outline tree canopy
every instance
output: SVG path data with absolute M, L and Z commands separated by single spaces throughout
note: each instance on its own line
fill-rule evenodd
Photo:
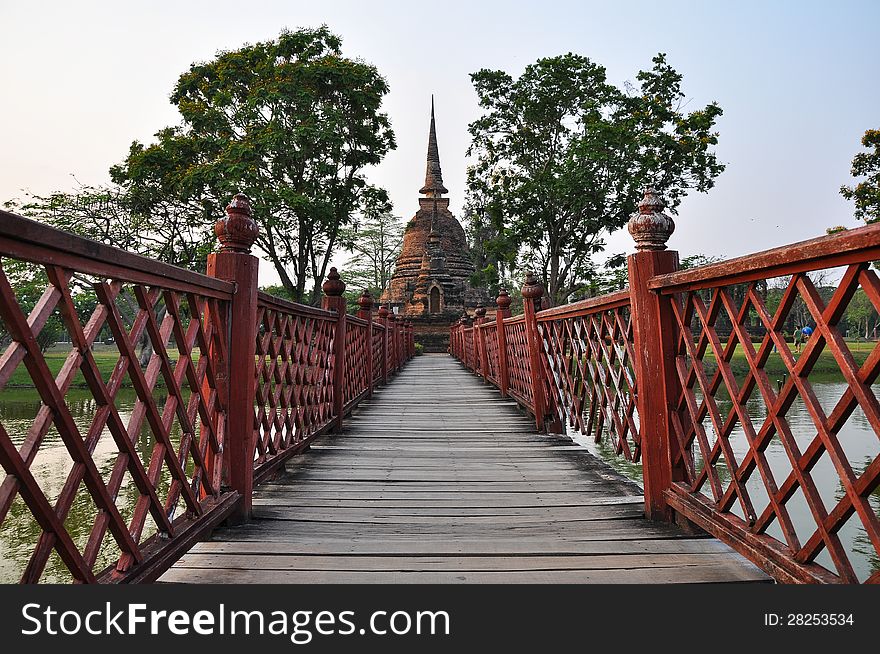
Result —
M 685 114 L 682 78 L 667 62 L 664 54 L 654 56 L 652 69 L 637 74 L 638 86 L 617 87 L 608 82 L 605 69 L 583 56 L 570 54 L 537 60 L 517 78 L 501 70 L 481 70 L 470 75 L 484 114 L 468 127 L 473 140 L 468 152 L 477 159 L 468 171 L 469 204 L 481 207 L 489 218 L 480 222 L 480 230 L 487 230 L 485 250 L 493 259 L 486 265 L 514 261 L 537 268 L 552 299 L 557 303 L 584 289 L 596 272 L 593 256 L 604 248 L 603 235 L 623 226 L 636 209 L 644 186 L 651 183 L 665 198 L 672 213 L 689 190 L 708 191 L 724 168 L 712 150 L 719 136 L 713 130 L 722 110 L 715 102 Z
M 391 213 L 391 205 L 384 194 L 367 191 L 364 195 L 363 209 L 350 226 L 340 231 L 340 246 L 352 255 L 341 274 L 350 292 L 355 292 L 359 295 L 362 290 L 367 289 L 376 301 L 389 282 L 403 241 L 404 228 L 402 220 Z
M 845 199 L 855 201 L 855 217 L 869 224 L 880 221 L 880 130 L 874 130 L 868 129 L 861 139 L 862 145 L 870 151 L 857 153 L 852 160 L 851 173 L 853 177 L 866 177 L 854 186 L 841 185 L 840 192 Z
M 276 40 L 246 46 L 234 51 L 220 53 L 212 62 L 195 64 L 180 77 L 170 99 L 180 111 L 182 124 L 159 131 L 153 144 L 132 143 L 126 160 L 111 169 L 112 180 L 122 188 L 133 209 L 163 221 L 168 214 L 183 217 L 190 226 L 200 227 L 207 238 L 213 238 L 210 229 L 233 194 L 239 191 L 251 196 L 260 233 L 257 243 L 272 263 L 290 296 L 300 301 L 316 302 L 331 256 L 339 244 L 339 230 L 351 221 L 369 186 L 363 174 L 366 167 L 377 163 L 396 145 L 387 115 L 380 110 L 389 86 L 373 65 L 342 56 L 340 38 L 323 27 L 282 33 Z

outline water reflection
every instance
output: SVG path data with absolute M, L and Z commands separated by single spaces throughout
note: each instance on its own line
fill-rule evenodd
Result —
M 880 453 L 880 440 L 862 410 L 858 406 L 841 429 L 837 436 L 856 477 L 860 476 Z M 843 548 L 847 553 L 859 579 L 863 581 L 880 568 L 880 559 L 857 514 L 853 514 L 838 533 Z M 830 512 L 845 493 L 839 476 L 828 453 L 824 453 L 815 465 L 805 473 L 812 478 L 825 509 Z M 786 415 L 799 450 L 803 454 L 818 432 L 803 401 L 798 396 Z M 801 545 L 805 544 L 816 530 L 816 523 L 803 491 L 799 489 L 786 504 Z M 605 441 L 596 445 L 592 439 L 572 433 L 576 441 L 585 445 L 619 472 L 634 480 L 641 481 L 642 466 L 623 461 Z M 767 462 L 777 486 L 781 486 L 792 471 L 792 464 L 780 437 L 775 434 L 765 452 Z M 826 415 L 830 414 L 849 386 L 844 382 L 828 381 L 816 382 L 811 379 L 813 390 Z M 759 472 L 754 470 L 745 485 L 759 517 L 770 501 Z M 757 432 L 768 414 L 759 393 L 755 391 L 746 406 Z M 741 463 L 748 450 L 748 443 L 741 425 L 737 424 L 729 439 L 737 464 Z M 723 489 L 730 483 L 730 472 L 722 454 L 715 466 Z M 726 418 L 732 407 L 731 401 L 719 392 L 716 399 L 722 419 Z M 824 548 L 815 561 L 836 573 L 836 567 Z M 716 443 L 716 433 L 708 416 L 703 424 L 710 447 Z M 880 488 L 869 495 L 869 505 L 880 517 Z M 775 519 L 766 532 L 784 543 L 784 537 Z M 706 465 L 697 447 L 695 461 L 698 472 Z M 737 502 L 730 510 L 743 519 L 745 513 Z M 712 495 L 708 485 L 704 485 L 703 492 Z
M 42 531 L 21 496 L 17 495 L 0 527 L 0 582 L 10 583 L 19 581 Z M 56 429 L 52 426 L 45 436 L 29 469 L 53 506 L 65 486 L 73 463 Z M 0 420 L 17 447 L 22 447 L 41 405 L 36 391 L 6 389 L 0 397 Z M 83 551 L 94 525 L 97 509 L 82 481 L 64 524 L 74 542 Z M 65 398 L 80 434 L 86 436 L 98 407 L 89 390 L 71 389 Z M 120 450 L 106 427 L 94 448 L 93 459 L 105 483 L 109 481 Z M 116 498 L 116 505 L 128 525 L 140 495 L 127 472 Z M 121 553 L 109 532 L 105 535 L 94 569 L 99 571 L 115 563 Z M 51 583 L 70 582 L 71 576 L 54 550 L 41 581 Z M 149 466 L 155 440 L 145 420 L 137 444 L 137 450 L 145 469 Z M 127 425 L 137 398 L 134 390 L 124 389 L 118 392 L 115 404 L 123 423 Z M 164 465 L 158 487 L 158 497 L 164 501 L 170 485 L 170 475 Z M 142 538 L 150 537 L 156 530 L 152 517 L 147 517 Z M 180 430 L 176 420 L 172 429 L 172 440 L 176 447 L 179 442 Z M 158 392 L 154 397 L 161 414 L 166 397 Z

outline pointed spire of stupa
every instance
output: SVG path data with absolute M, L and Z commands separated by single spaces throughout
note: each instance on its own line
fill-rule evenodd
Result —
M 434 110 L 434 101 L 432 94 L 431 103 L 431 115 L 428 146 L 425 185 L 419 192 L 430 197 L 437 197 L 448 191 L 443 184 L 436 134 Z

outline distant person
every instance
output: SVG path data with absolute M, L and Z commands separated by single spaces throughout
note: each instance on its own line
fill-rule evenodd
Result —
M 797 328 L 794 332 L 793 336 L 793 340 L 795 347 L 796 354 L 800 352 L 801 345 L 805 339 L 804 333 L 802 328 Z
M 788 336 L 787 332 L 783 329 L 780 334 L 782 339 L 784 343 L 787 342 Z M 778 352 L 778 348 L 775 339 L 773 342 L 773 347 L 772 351 L 775 353 Z
M 805 344 L 808 339 L 813 332 L 813 328 L 808 325 L 799 329 L 796 333 L 796 351 L 800 353 L 800 348 L 801 344 Z M 798 341 L 797 335 L 800 334 L 800 338 Z

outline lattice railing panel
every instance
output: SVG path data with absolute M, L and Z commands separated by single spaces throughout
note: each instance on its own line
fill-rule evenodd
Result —
M 769 285 L 762 281 L 680 293 L 670 298 L 680 334 L 676 345 L 676 370 L 682 390 L 672 415 L 677 447 L 674 462 L 683 468 L 687 485 L 674 486 L 678 492 L 696 494 L 745 533 L 771 538 L 792 564 L 825 569 L 830 580 L 880 582 L 880 441 L 880 408 L 875 385 L 880 369 L 880 347 L 845 340 L 847 322 L 854 314 L 847 309 L 856 302 L 868 311 L 880 312 L 880 281 L 868 262 L 848 266 L 835 284 L 817 284 L 808 274 L 798 273 Z M 787 342 L 784 332 L 794 319 L 798 327 L 810 326 L 814 329 L 804 345 Z M 764 333 L 753 345 L 751 334 Z
M 373 381 L 376 382 L 382 378 L 383 362 L 384 349 L 383 344 L 385 337 L 385 330 L 383 326 L 375 323 L 373 324 L 372 338 Z
M 225 424 L 225 328 L 230 294 L 179 283 L 174 289 L 120 281 L 110 276 L 83 275 L 71 267 L 40 265 L 5 257 L 0 268 L 0 314 L 4 347 L 0 359 L 0 388 L 4 404 L 14 401 L 9 384 L 31 386 L 35 411 L 16 423 L 0 413 L 0 461 L 6 473 L 0 486 L 0 538 L 3 542 L 5 577 L 18 573 L 24 582 L 122 578 L 141 561 L 157 530 L 163 542 L 173 542 L 183 523 L 176 518 L 197 519 L 220 494 Z M 40 347 L 50 329 L 57 344 L 50 354 Z M 7 544 L 8 529 L 15 530 L 15 547 Z M 65 257 L 72 266 L 77 257 Z
M 534 401 L 532 377 L 528 347 L 526 337 L 526 329 L 524 319 L 520 317 L 505 320 L 504 324 L 506 341 L 509 382 L 509 392 L 534 412 Z
M 463 348 L 463 361 L 466 366 L 472 370 L 474 369 L 475 345 L 475 336 L 473 327 L 466 327 L 462 329 Z
M 344 393 L 343 405 L 347 406 L 369 388 L 369 382 L 367 364 L 370 353 L 367 342 L 370 337 L 368 325 L 350 320 L 346 326 Z
M 632 462 L 640 461 L 641 447 L 637 409 L 637 386 L 633 366 L 633 335 L 628 305 L 584 314 L 539 321 L 548 378 L 552 380 L 550 387 L 551 405 L 561 422 L 586 435 L 590 435 L 598 443 L 607 437 L 615 453 Z
M 256 368 L 255 455 L 257 468 L 280 455 L 288 453 L 328 425 L 333 418 L 333 342 L 336 325 L 335 314 L 305 307 L 300 311 L 296 306 L 284 307 L 265 302 L 261 299 L 258 308 L 258 329 L 256 346 L 257 364 Z
M 481 326 L 485 345 L 488 369 L 488 379 L 496 385 L 499 385 L 499 357 L 497 323 L 491 322 Z

